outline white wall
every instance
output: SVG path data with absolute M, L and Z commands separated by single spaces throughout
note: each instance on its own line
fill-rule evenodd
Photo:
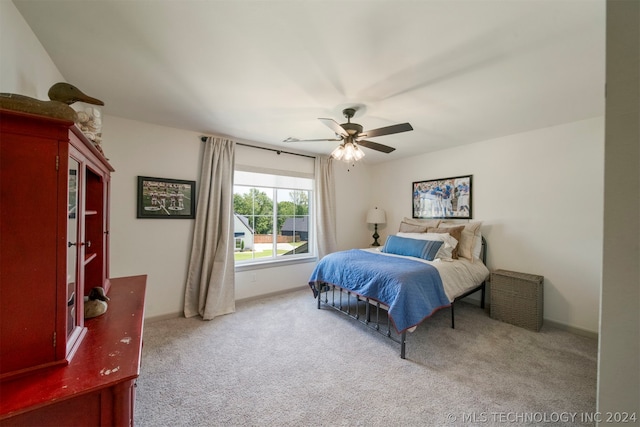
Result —
M 333 161 L 336 190 L 337 244 L 339 250 L 367 247 L 374 241 L 370 237 L 373 233 L 373 228 L 366 224 L 366 213 L 374 205 L 370 205 L 371 196 L 377 191 L 371 182 L 371 171 L 375 168 L 359 162 L 355 167 L 348 166 L 346 163 Z
M 202 145 L 197 133 L 143 123 L 105 115 L 103 125 L 103 150 L 116 171 L 112 174 L 110 232 L 110 277 L 118 277 L 142 274 L 148 274 L 147 286 L 146 317 L 180 313 L 184 302 L 184 287 L 194 221 L 182 219 L 136 219 L 137 195 L 137 176 L 146 176 L 190 180 L 198 180 L 199 157 Z
M 43 100 L 48 100 L 47 94 L 50 87 L 57 82 L 65 81 L 45 50 L 13 3 L 5 0 L 0 0 L 0 92 L 14 93 L 28 96 Z
M 544 292 L 544 318 L 591 332 L 597 332 L 602 250 L 603 166 L 604 134 L 602 117 L 587 120 L 481 142 L 380 165 L 372 176 L 372 185 L 377 189 L 372 197 L 376 204 L 387 211 L 387 227 L 379 233 L 384 237 L 395 232 L 402 217 L 412 217 L 411 184 L 415 181 L 473 174 L 473 218 L 484 221 L 482 230 L 488 241 L 488 266 L 492 269 L 499 268 L 543 275 L 545 279 Z
M 599 343 L 597 410 L 604 414 L 622 412 L 640 414 L 640 195 L 640 2 L 607 1 L 607 76 L 605 176 L 603 278 Z
M 184 291 L 194 220 L 136 219 L 137 176 L 163 177 L 198 181 L 201 150 L 200 133 L 148 124 L 107 115 L 104 119 L 103 132 L 103 150 L 116 170 L 112 175 L 111 204 L 111 277 L 118 277 L 148 273 L 146 312 L 148 318 L 176 315 L 183 311 Z M 335 162 L 338 249 L 368 246 L 372 231 L 368 230 L 365 220 L 370 190 L 368 167 L 361 163 L 347 172 L 347 164 Z M 316 262 L 246 268 L 236 272 L 236 300 L 305 287 Z M 285 159 L 278 157 L 272 167 Z M 264 163 L 270 159 L 262 155 Z M 285 160 L 296 161 L 294 156 Z
M 111 244 L 111 277 L 118 277 L 139 274 L 148 274 L 148 292 L 146 304 L 146 314 L 147 318 L 178 314 L 182 312 L 184 300 L 184 291 L 194 220 L 156 219 L 136 219 L 137 175 L 192 180 L 198 181 L 202 145 L 199 133 L 153 125 L 105 115 L 103 130 L 103 150 L 116 170 L 112 175 Z M 315 263 L 308 262 L 278 266 L 255 267 L 236 272 L 236 299 L 243 299 L 305 286 Z

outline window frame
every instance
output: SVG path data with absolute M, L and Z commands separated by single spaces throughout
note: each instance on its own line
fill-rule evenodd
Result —
M 296 191 L 302 191 L 308 194 L 308 212 L 306 216 L 308 217 L 308 252 L 299 254 L 294 254 L 285 256 L 277 255 L 277 238 L 272 241 L 271 255 L 263 258 L 254 258 L 247 260 L 237 261 L 234 254 L 234 265 L 236 271 L 252 270 L 253 269 L 303 263 L 308 262 L 315 262 L 317 259 L 317 249 L 315 228 L 316 214 L 314 197 L 315 189 L 315 179 L 311 176 L 300 176 L 300 174 L 292 173 L 281 171 L 275 172 L 262 170 L 258 171 L 250 170 L 243 168 L 234 170 L 234 179 L 236 171 L 250 174 L 277 175 L 282 177 L 303 178 L 308 179 L 311 185 L 309 189 L 305 188 L 297 188 L 290 186 L 264 186 L 252 184 L 247 184 L 234 182 L 233 193 L 235 197 L 237 187 L 242 187 L 248 190 L 254 188 L 265 193 L 269 196 L 273 203 L 271 218 L 273 224 L 272 229 L 272 235 L 277 237 L 278 219 L 278 192 L 282 190 L 291 192 Z M 234 249 L 236 246 L 236 240 L 234 237 Z M 293 218 L 300 217 L 293 214 Z M 236 213 L 234 208 L 234 217 Z

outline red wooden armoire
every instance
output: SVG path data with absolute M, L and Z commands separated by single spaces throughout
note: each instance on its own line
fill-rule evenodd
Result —
M 0 109 L 0 425 L 131 425 L 133 409 L 133 383 L 138 374 L 146 277 L 109 280 L 109 221 L 110 175 L 114 170 L 106 159 L 72 122 Z M 97 361 L 110 357 L 105 351 L 113 351 L 113 343 L 100 341 L 111 332 L 129 334 L 128 349 L 120 351 L 128 360 L 118 360 L 130 370 L 113 376 L 91 371 Z M 103 286 L 112 300 L 106 315 L 84 322 L 84 297 L 96 286 Z M 112 388 L 116 385 L 122 389 L 124 382 L 125 396 L 116 396 Z M 120 313 L 124 320 L 116 315 L 123 309 L 133 313 Z M 123 410 L 121 398 L 129 399 Z M 113 283 L 119 283 L 119 289 L 110 289 Z M 117 298 L 128 298 L 127 302 L 120 302 Z

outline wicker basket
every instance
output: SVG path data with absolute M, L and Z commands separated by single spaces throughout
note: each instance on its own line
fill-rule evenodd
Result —
M 491 318 L 539 332 L 543 321 L 543 276 L 529 274 L 503 270 L 497 270 L 491 273 L 490 285 Z

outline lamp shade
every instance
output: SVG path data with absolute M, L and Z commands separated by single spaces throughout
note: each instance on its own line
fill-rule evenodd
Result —
M 382 224 L 386 223 L 386 216 L 385 211 L 376 207 L 377 208 L 370 209 L 367 214 L 366 221 L 367 223 L 374 224 Z
M 331 157 L 337 160 L 340 160 L 346 163 L 354 163 L 362 159 L 366 155 L 357 145 L 357 144 L 349 140 L 345 142 L 340 145 L 331 153 Z

